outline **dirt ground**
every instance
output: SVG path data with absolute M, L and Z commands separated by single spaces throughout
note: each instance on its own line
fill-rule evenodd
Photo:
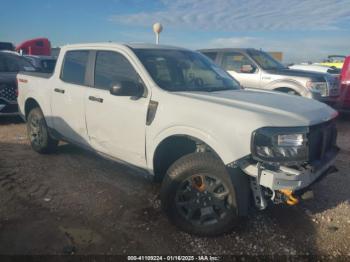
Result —
M 255 254 L 291 254 L 350 255 L 350 116 L 344 116 L 338 122 L 339 133 L 338 144 L 342 149 L 336 164 L 339 172 L 330 175 L 314 186 L 314 198 L 294 207 L 282 206 L 274 206 L 263 212 L 253 212 L 247 220 L 242 221 L 242 225 L 229 235 L 213 238 L 199 238 L 181 232 L 168 221 L 161 211 L 159 198 L 159 185 L 152 182 L 150 178 L 118 163 L 114 163 L 71 145 L 62 144 L 57 153 L 50 155 L 40 155 L 31 150 L 25 135 L 25 126 L 18 118 L 0 118 L 0 254 L 142 254 L 214 254 Z

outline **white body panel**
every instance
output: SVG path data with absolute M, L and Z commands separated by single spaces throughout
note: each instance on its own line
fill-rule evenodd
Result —
M 93 89 L 92 88 L 87 91 L 87 96 L 94 96 L 103 99 L 103 103 L 97 103 L 86 99 L 86 116 L 87 128 L 91 146 L 97 151 L 102 152 L 111 156 L 131 163 L 138 166 L 146 166 L 145 151 L 145 135 L 146 127 L 145 123 L 148 104 L 148 98 L 142 98 L 134 101 L 127 97 L 122 97 L 112 96 L 109 91 Z
M 53 119 L 53 125 L 52 127 L 67 138 L 79 144 L 88 145 L 88 137 L 86 128 L 85 115 L 85 101 L 84 97 L 86 92 L 87 92 L 87 88 L 83 86 L 66 83 L 58 79 L 56 82 L 52 83 L 51 98 L 51 115 Z M 55 89 L 63 90 L 61 91 L 65 93 L 56 92 Z
M 261 87 L 261 79 L 262 75 L 261 70 L 256 70 L 256 72 L 250 74 L 242 73 L 238 73 L 232 70 L 228 70 L 227 72 L 239 82 L 240 82 L 243 87 L 248 88 L 260 89 Z

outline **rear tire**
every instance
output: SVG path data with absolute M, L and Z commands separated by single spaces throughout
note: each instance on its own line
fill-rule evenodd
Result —
M 169 169 L 162 183 L 161 194 L 162 208 L 167 215 L 170 221 L 184 231 L 193 234 L 201 236 L 214 236 L 229 232 L 238 224 L 240 215 L 239 209 L 237 204 L 241 198 L 249 197 L 240 195 L 238 198 L 236 193 L 241 191 L 234 188 L 246 186 L 246 184 L 237 185 L 237 179 L 232 179 L 231 175 L 221 161 L 211 153 L 192 153 L 181 158 L 174 163 Z
M 33 108 L 29 113 L 27 119 L 27 134 L 32 147 L 35 151 L 39 153 L 44 154 L 50 153 L 56 150 L 59 141 L 55 139 L 50 136 L 46 122 L 42 112 L 40 108 Z

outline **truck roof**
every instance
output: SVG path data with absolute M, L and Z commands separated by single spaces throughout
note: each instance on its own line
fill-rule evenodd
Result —
M 66 45 L 61 48 L 71 49 L 78 48 L 101 47 L 127 47 L 133 49 L 172 49 L 177 50 L 175 49 L 180 49 L 187 50 L 184 48 L 167 45 L 161 45 L 145 43 L 126 43 L 106 42 L 96 42 L 98 43 L 94 43 L 74 44 Z
M 230 52 L 234 51 L 243 52 L 247 52 L 249 50 L 258 50 L 254 48 L 210 48 L 208 49 L 200 49 L 197 51 L 204 52 Z

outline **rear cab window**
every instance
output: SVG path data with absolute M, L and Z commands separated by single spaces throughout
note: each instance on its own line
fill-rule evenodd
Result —
M 44 72 L 51 73 L 54 71 L 56 63 L 56 60 L 50 59 L 46 59 L 48 60 L 42 60 L 41 63 L 41 67 Z
M 85 85 L 85 78 L 88 60 L 89 55 L 89 51 L 87 50 L 79 50 L 77 51 L 67 51 L 64 58 L 61 74 L 61 80 L 65 82 L 80 85 Z

